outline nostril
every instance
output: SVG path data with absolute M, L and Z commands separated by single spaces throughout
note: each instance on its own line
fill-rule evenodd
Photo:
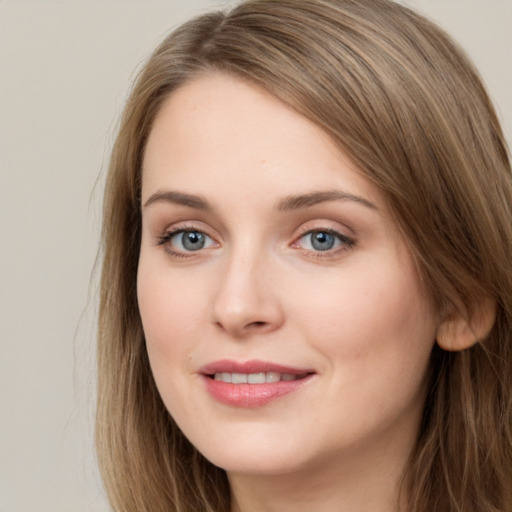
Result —
M 247 332 L 256 331 L 262 332 L 264 330 L 269 326 L 268 322 L 262 321 L 253 321 L 255 322 L 251 322 L 246 325 L 245 329 Z
M 247 326 L 250 327 L 258 327 L 265 326 L 266 324 L 266 322 L 260 321 L 255 321 L 257 322 L 252 322 Z

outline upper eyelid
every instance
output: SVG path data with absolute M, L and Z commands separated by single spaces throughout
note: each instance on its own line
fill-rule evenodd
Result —
M 332 235 L 339 238 L 342 242 L 344 241 L 346 242 L 355 243 L 355 237 L 346 235 L 335 229 L 329 228 L 312 228 L 314 229 L 309 229 L 304 232 L 295 238 L 294 245 L 299 240 L 310 234 L 315 233 L 320 233 L 324 232 Z
M 217 236 L 211 232 L 217 232 L 202 221 L 192 220 L 194 221 L 179 221 L 168 225 L 159 232 L 162 234 L 168 233 L 191 232 L 197 232 L 202 233 L 211 237 L 211 238 L 215 238 Z
M 215 241 L 215 237 L 208 233 L 206 230 L 193 227 L 182 227 L 180 226 L 175 228 L 167 228 L 160 233 L 162 234 L 156 235 L 159 239 L 166 236 L 171 238 L 179 234 L 188 232 L 193 233 L 200 233 L 210 238 Z
M 176 223 L 166 227 L 162 229 L 156 230 L 152 236 L 154 241 L 155 245 L 159 246 L 168 243 L 171 239 L 173 237 L 180 233 L 187 232 L 197 232 L 205 235 L 213 239 L 214 239 L 206 230 L 188 225 L 179 225 L 182 223 Z
M 338 221 L 333 221 L 325 219 L 314 219 L 302 223 L 294 232 L 291 236 L 292 239 L 290 243 L 293 244 L 306 235 L 313 232 L 325 231 L 338 236 L 343 239 L 355 240 L 356 237 L 353 229 L 346 225 L 342 224 Z M 155 238 L 160 239 L 166 234 L 170 234 L 174 235 L 181 232 L 199 232 L 211 238 L 218 244 L 224 238 L 219 231 L 202 220 L 195 219 L 179 221 L 168 225 L 157 233 Z M 334 223 L 343 227 L 332 226 Z
M 323 219 L 318 219 L 317 221 L 307 222 L 303 223 L 298 229 L 295 238 L 297 239 L 309 233 L 314 232 L 325 231 L 339 236 L 343 238 L 355 239 L 356 235 L 355 231 L 350 227 L 337 221 L 330 221 Z M 336 227 L 332 225 L 336 223 Z

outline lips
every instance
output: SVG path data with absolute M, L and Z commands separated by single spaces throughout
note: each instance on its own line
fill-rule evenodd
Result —
M 290 367 L 262 361 L 250 361 L 242 363 L 229 360 L 220 360 L 202 367 L 200 373 L 203 377 L 208 393 L 216 400 L 226 405 L 246 408 L 263 406 L 276 399 L 299 389 L 312 378 L 315 372 L 307 369 Z
M 243 373 L 239 373 L 219 372 L 214 374 L 213 378 L 217 381 L 221 381 L 226 383 L 239 384 L 254 384 L 275 383 L 281 381 L 291 381 L 298 380 L 305 377 L 307 374 L 298 375 L 287 373 L 269 372 L 249 373 L 251 374 Z

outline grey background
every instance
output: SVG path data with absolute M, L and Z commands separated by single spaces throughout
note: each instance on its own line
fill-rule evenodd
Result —
M 125 1 L 48 0 L 32 1 L 0 0 L 0 461 L 0 512 L 100 512 L 108 510 L 95 465 L 92 430 L 95 388 L 95 318 L 97 279 L 91 276 L 97 249 L 101 210 L 102 178 L 118 117 L 136 68 L 170 28 L 191 16 L 220 3 L 211 0 Z M 512 0 L 411 0 L 406 2 L 439 22 L 465 47 L 481 70 L 497 108 L 510 142 L 512 138 L 512 65 L 511 52 Z

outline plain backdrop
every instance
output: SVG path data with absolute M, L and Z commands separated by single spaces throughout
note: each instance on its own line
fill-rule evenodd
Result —
M 215 0 L 120 1 L 60 0 L 0 0 L 0 381 L 0 512 L 101 512 L 109 510 L 96 470 L 92 433 L 95 386 L 95 316 L 97 279 L 91 278 L 96 255 L 101 214 L 101 192 L 103 176 L 118 117 L 135 70 L 166 33 L 184 19 L 219 4 Z M 512 137 L 512 63 L 511 52 L 512 0 L 410 0 L 406 2 L 436 20 L 463 45 L 476 62 L 496 104 L 509 141 Z

